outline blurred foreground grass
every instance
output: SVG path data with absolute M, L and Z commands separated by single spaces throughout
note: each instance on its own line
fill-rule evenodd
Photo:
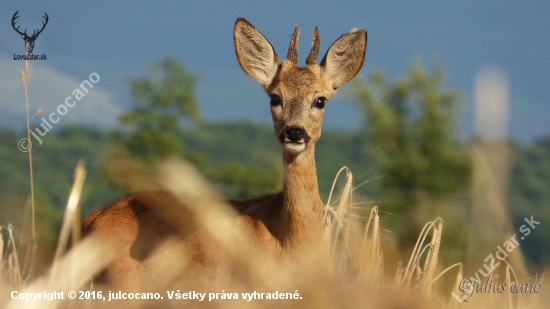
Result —
M 461 260 L 456 259 L 451 268 L 439 259 L 440 250 L 453 247 L 454 243 L 445 243 L 443 236 L 446 232 L 443 218 L 435 218 L 426 224 L 409 258 L 401 263 L 391 248 L 397 242 L 390 226 L 384 226 L 381 219 L 382 208 L 365 206 L 363 197 L 355 195 L 353 176 L 349 168 L 342 169 L 334 187 L 340 189 L 336 192 L 331 192 L 325 215 L 326 230 L 325 235 L 330 251 L 309 252 L 293 261 L 290 265 L 282 265 L 268 258 L 252 258 L 246 241 L 230 241 L 225 242 L 234 258 L 239 261 L 239 272 L 207 285 L 187 281 L 177 273 L 185 263 L 185 258 L 163 249 L 150 259 L 160 270 L 155 281 L 139 283 L 132 292 L 160 292 L 164 300 L 133 300 L 120 301 L 82 300 L 34 301 L 11 300 L 11 291 L 27 292 L 60 291 L 102 291 L 106 297 L 110 288 L 94 285 L 92 279 L 109 260 L 109 250 L 92 238 L 78 241 L 79 213 L 79 202 L 85 169 L 80 164 L 75 173 L 75 178 L 57 245 L 56 254 L 48 270 L 38 277 L 24 267 L 27 242 L 14 239 L 11 226 L 8 240 L 2 247 L 2 282 L 0 290 L 5 308 L 65 308 L 70 307 L 87 308 L 120 307 L 145 308 L 199 307 L 218 308 L 294 308 L 298 307 L 327 308 L 451 308 L 467 305 L 458 303 L 451 292 L 460 297 L 467 294 L 458 290 L 459 281 L 473 274 L 464 268 Z M 160 186 L 181 198 L 192 197 L 197 209 L 202 209 L 211 216 L 225 216 L 222 207 L 219 214 L 214 214 L 200 203 L 201 199 L 211 200 L 212 190 L 205 179 L 187 163 L 176 161 L 164 163 L 158 172 L 147 170 L 141 163 L 129 160 L 119 166 L 121 177 L 131 182 L 129 186 L 143 189 Z M 543 284 L 542 293 L 483 293 L 474 295 L 468 306 L 474 308 L 498 307 L 503 308 L 541 308 L 550 301 L 544 290 L 544 276 L 533 277 L 525 275 L 516 278 L 521 262 L 509 260 L 511 265 L 503 265 L 493 272 L 495 282 L 510 284 L 514 282 Z M 221 299 L 201 302 L 189 300 L 167 300 L 167 291 L 175 290 L 214 293 L 237 293 L 238 300 Z M 299 293 L 301 299 L 285 300 L 243 300 L 243 295 L 254 291 L 266 293 Z M 476 249 L 480 255 L 493 254 L 496 248 L 481 246 Z M 222 239 L 228 232 L 217 228 L 210 231 Z M 474 264 L 480 267 L 486 262 L 480 257 Z M 509 254 L 521 258 L 519 249 Z M 169 248 L 170 240 L 160 248 Z M 363 212 L 363 208 L 370 209 L 368 216 Z M 209 217 L 199 216 L 208 223 Z M 66 244 L 71 244 L 69 249 L 65 254 Z

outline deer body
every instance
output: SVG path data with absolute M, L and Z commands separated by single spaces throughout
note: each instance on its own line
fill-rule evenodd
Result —
M 313 37 L 313 47 L 303 68 L 297 65 L 297 48 L 299 33 L 297 26 L 292 37 L 286 60 L 282 62 L 267 39 L 246 20 L 239 17 L 235 25 L 234 36 L 237 58 L 243 70 L 262 85 L 269 96 L 275 135 L 283 151 L 283 192 L 250 199 L 228 201 L 240 214 L 228 223 L 242 228 L 258 250 L 280 260 L 291 260 L 296 253 L 321 243 L 323 239 L 322 203 L 319 195 L 314 153 L 315 143 L 320 137 L 325 103 L 335 92 L 337 88 L 355 76 L 361 68 L 365 54 L 367 38 L 366 31 L 357 28 L 340 37 L 329 49 L 321 64 L 317 65 L 317 56 L 319 49 L 319 34 L 316 28 Z M 188 220 L 173 222 L 169 220 L 170 207 L 170 203 L 185 203 L 175 199 L 165 192 L 138 192 L 125 197 L 87 217 L 82 224 L 84 234 L 96 234 L 104 238 L 115 247 L 114 258 L 103 275 L 108 281 L 116 284 L 143 279 L 144 274 L 148 272 L 145 261 L 158 244 L 172 235 L 182 235 L 182 245 L 191 256 L 189 269 L 201 272 L 231 267 L 231 262 L 221 246 L 213 243 L 205 232 L 194 223 L 192 212 L 178 215 Z

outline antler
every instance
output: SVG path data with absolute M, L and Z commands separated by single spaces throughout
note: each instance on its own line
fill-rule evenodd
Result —
M 42 29 L 38 30 L 39 29 L 33 30 L 33 34 L 30 36 L 28 36 L 27 31 L 23 32 L 19 31 L 20 26 L 17 26 L 17 29 L 16 26 L 16 19 L 20 17 L 19 15 L 18 17 L 18 11 L 16 11 L 13 16 L 12 19 L 11 23 L 14 30 L 22 36 L 23 36 L 25 40 L 32 39 L 34 39 L 43 31 L 47 24 L 49 20 L 49 17 L 46 12 L 44 17 L 46 22 L 42 22 L 43 26 L 42 25 Z
M 49 18 L 46 12 L 44 17 L 43 15 L 44 19 L 45 17 L 45 22 L 42 22 L 43 26 L 42 25 L 42 29 L 38 30 L 38 31 L 35 35 L 36 30 L 33 30 L 33 35 L 31 37 L 35 38 L 38 37 L 39 34 L 43 31 L 49 20 Z
M 298 26 L 296 26 L 295 29 L 294 33 L 291 39 L 287 55 L 287 57 L 286 61 L 289 61 L 290 63 L 297 64 L 297 60 L 298 56 L 297 53 L 297 49 L 299 37 L 300 32 Z
M 320 47 L 320 38 L 318 30 L 317 26 L 312 36 L 312 48 L 306 60 L 306 65 L 316 65 L 317 63 L 317 59 Z
M 19 25 L 16 29 L 16 19 L 19 18 L 18 13 L 18 11 L 16 11 L 13 16 L 12 19 L 11 23 L 14 30 L 21 35 L 24 36 L 28 37 L 25 30 L 25 33 L 20 32 L 19 29 Z

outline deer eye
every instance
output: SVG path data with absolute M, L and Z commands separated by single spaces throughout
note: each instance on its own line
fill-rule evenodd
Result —
M 270 95 L 270 105 L 273 106 L 277 106 L 281 105 L 281 101 L 280 96 L 272 94 L 274 95 Z
M 317 108 L 322 109 L 325 107 L 326 99 L 325 97 L 318 97 L 320 98 L 316 98 L 313 105 Z

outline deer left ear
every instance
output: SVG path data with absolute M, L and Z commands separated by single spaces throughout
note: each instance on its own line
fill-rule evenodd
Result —
M 363 29 L 353 29 L 348 33 L 343 35 L 332 44 L 321 63 L 321 73 L 325 80 L 331 85 L 333 89 L 336 89 L 350 80 L 358 73 L 362 66 L 365 56 L 367 40 L 367 32 Z

